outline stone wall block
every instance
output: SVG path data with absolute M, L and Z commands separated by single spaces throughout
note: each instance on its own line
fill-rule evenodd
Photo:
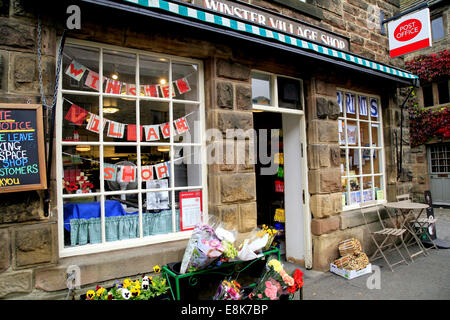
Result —
M 326 234 L 339 229 L 339 223 L 340 221 L 339 216 L 333 216 L 328 218 L 322 219 L 312 219 L 311 222 L 311 230 L 312 234 L 317 235 Z
M 328 169 L 309 170 L 308 174 L 309 182 L 309 192 L 312 194 L 335 193 L 341 191 L 341 173 L 339 168 L 326 168 Z
M 217 107 L 232 109 L 233 107 L 234 96 L 232 83 L 228 82 L 218 82 L 216 86 L 217 94 Z
M 253 230 L 253 229 L 257 227 L 257 207 L 256 202 L 249 202 L 251 203 L 239 204 L 239 227 L 238 231 L 241 232 L 249 232 Z
M 239 173 L 237 174 L 229 174 L 220 176 L 220 194 L 222 203 L 245 202 L 256 200 L 256 181 L 254 173 Z
M 10 267 L 11 261 L 11 257 L 10 240 L 9 233 L 8 229 L 0 229 L 0 272 L 2 272 Z
M 24 271 L 0 274 L 0 298 L 4 298 L 11 294 L 22 293 L 30 293 L 32 290 L 32 274 L 33 274 L 31 270 Z
M 35 45 L 36 40 L 35 39 L 36 32 L 35 31 L 35 27 L 6 18 L 0 17 L 0 39 L 2 39 L 1 47 L 9 47 L 17 49 L 20 49 L 31 52 L 34 51 Z
M 7 51 L 0 50 L 0 91 L 2 91 L 6 92 L 8 89 L 8 80 L 9 60 L 9 55 Z
M 216 124 L 216 127 L 212 126 L 212 127 L 217 129 L 225 134 L 227 133 L 227 130 L 233 130 L 242 129 L 244 132 L 250 129 L 253 129 L 253 118 L 251 112 L 247 112 L 215 111 L 215 118 L 214 124 Z M 235 131 L 231 133 L 236 133 Z
M 308 147 L 308 165 L 309 169 L 319 169 L 323 167 L 329 167 L 330 165 L 330 149 L 328 145 L 312 144 L 311 143 Z
M 239 63 L 234 62 L 230 60 L 218 59 L 216 66 L 216 73 L 218 77 L 228 78 L 231 79 L 243 81 L 249 81 L 251 77 L 251 70 L 249 67 Z
M 338 131 L 338 121 L 331 121 L 325 120 L 318 119 L 310 121 L 308 130 L 309 144 L 332 143 L 338 143 L 339 132 Z
M 252 93 L 251 88 L 250 86 L 242 85 L 236 85 L 236 106 L 238 110 L 251 110 L 252 108 Z
M 54 247 L 55 243 L 54 241 L 55 237 L 51 234 L 55 231 L 51 224 L 39 224 L 29 226 L 21 227 L 14 230 L 14 239 L 13 246 L 15 254 L 15 264 L 16 268 L 22 268 L 42 264 L 51 263 L 53 260 Z
M 310 197 L 310 209 L 312 214 L 314 218 L 319 219 L 337 215 L 342 211 L 342 193 L 336 193 L 332 194 L 315 194 Z

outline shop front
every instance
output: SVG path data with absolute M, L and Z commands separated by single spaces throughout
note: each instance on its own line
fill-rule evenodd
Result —
M 80 286 L 85 287 L 135 275 L 150 273 L 154 265 L 163 265 L 181 260 L 194 226 L 214 215 L 243 237 L 264 224 L 280 230 L 276 242 L 287 260 L 311 269 L 326 270 L 337 254 L 336 243 L 349 237 L 356 237 L 365 245 L 370 246 L 357 215 L 360 202 L 376 200 L 380 205 L 408 186 L 396 183 L 395 159 L 392 155 L 396 112 L 401 99 L 397 95 L 399 88 L 414 85 L 416 77 L 393 65 L 374 47 L 372 53 L 379 61 L 366 57 L 351 38 L 334 31 L 322 16 L 332 10 L 305 4 L 304 11 L 282 6 L 285 15 L 269 9 L 269 4 L 259 6 L 233 1 L 80 1 L 81 29 L 66 30 L 56 97 L 55 116 L 53 149 L 50 159 L 53 169 L 48 179 L 49 207 L 44 206 L 45 195 L 41 194 L 38 217 L 24 223 L 2 224 L 0 230 L 10 245 L 0 278 L 23 276 L 29 287 L 2 295 L 31 294 L 53 296 L 67 292 L 67 270 L 76 265 L 81 275 Z M 60 31 L 51 12 L 58 12 L 59 8 L 41 14 L 44 52 L 40 59 L 55 68 Z M 41 245 L 24 248 L 27 234 L 40 237 Z M 51 95 L 52 86 L 45 86 L 46 95 Z M 52 82 L 51 75 L 45 74 L 45 81 Z M 19 61 L 19 54 L 10 60 Z M 325 21 L 320 28 L 317 21 Z

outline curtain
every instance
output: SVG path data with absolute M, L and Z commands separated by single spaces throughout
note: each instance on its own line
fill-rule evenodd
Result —
M 105 217 L 105 235 L 106 241 L 113 241 L 137 238 L 139 237 L 139 214 L 131 214 L 133 215 Z M 101 243 L 101 218 L 79 219 L 74 218 L 70 220 L 70 238 L 71 246 L 90 244 L 97 243 Z M 172 232 L 172 210 L 164 210 L 157 213 L 144 213 L 142 217 L 143 227 L 143 236 L 149 236 L 159 234 L 164 234 Z M 179 210 L 176 210 L 176 232 L 180 231 Z

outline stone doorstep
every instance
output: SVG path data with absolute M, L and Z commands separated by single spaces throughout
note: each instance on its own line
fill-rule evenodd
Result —
M 58 266 L 39 268 L 35 270 L 35 288 L 49 292 L 67 289 L 66 278 L 67 280 L 67 268 L 72 265 L 76 265 L 80 268 L 81 278 L 80 286 L 93 285 L 110 280 L 117 279 L 140 274 L 148 274 L 153 272 L 153 266 L 158 265 L 162 266 L 172 262 L 176 262 L 181 261 L 187 244 L 187 240 L 183 240 L 159 244 L 146 246 L 135 248 L 125 249 L 102 253 L 78 256 L 60 259 Z

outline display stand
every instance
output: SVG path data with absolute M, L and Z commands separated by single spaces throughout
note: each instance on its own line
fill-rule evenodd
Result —
M 170 287 L 171 299 L 175 300 L 179 300 L 183 299 L 181 292 L 181 282 L 184 281 L 190 287 L 195 287 L 199 285 L 199 281 L 202 277 L 214 274 L 222 275 L 224 277 L 228 277 L 234 274 L 242 272 L 249 268 L 258 261 L 263 260 L 269 255 L 276 254 L 279 261 L 281 258 L 280 249 L 273 247 L 272 248 L 262 253 L 261 257 L 248 261 L 243 261 L 225 262 L 218 266 L 210 267 L 198 271 L 181 274 L 171 268 L 170 264 L 162 267 L 162 271 Z M 303 295 L 302 288 L 300 288 L 300 300 L 303 300 Z M 247 287 L 252 287 L 257 284 L 253 283 Z M 220 285 L 218 281 L 217 286 Z

